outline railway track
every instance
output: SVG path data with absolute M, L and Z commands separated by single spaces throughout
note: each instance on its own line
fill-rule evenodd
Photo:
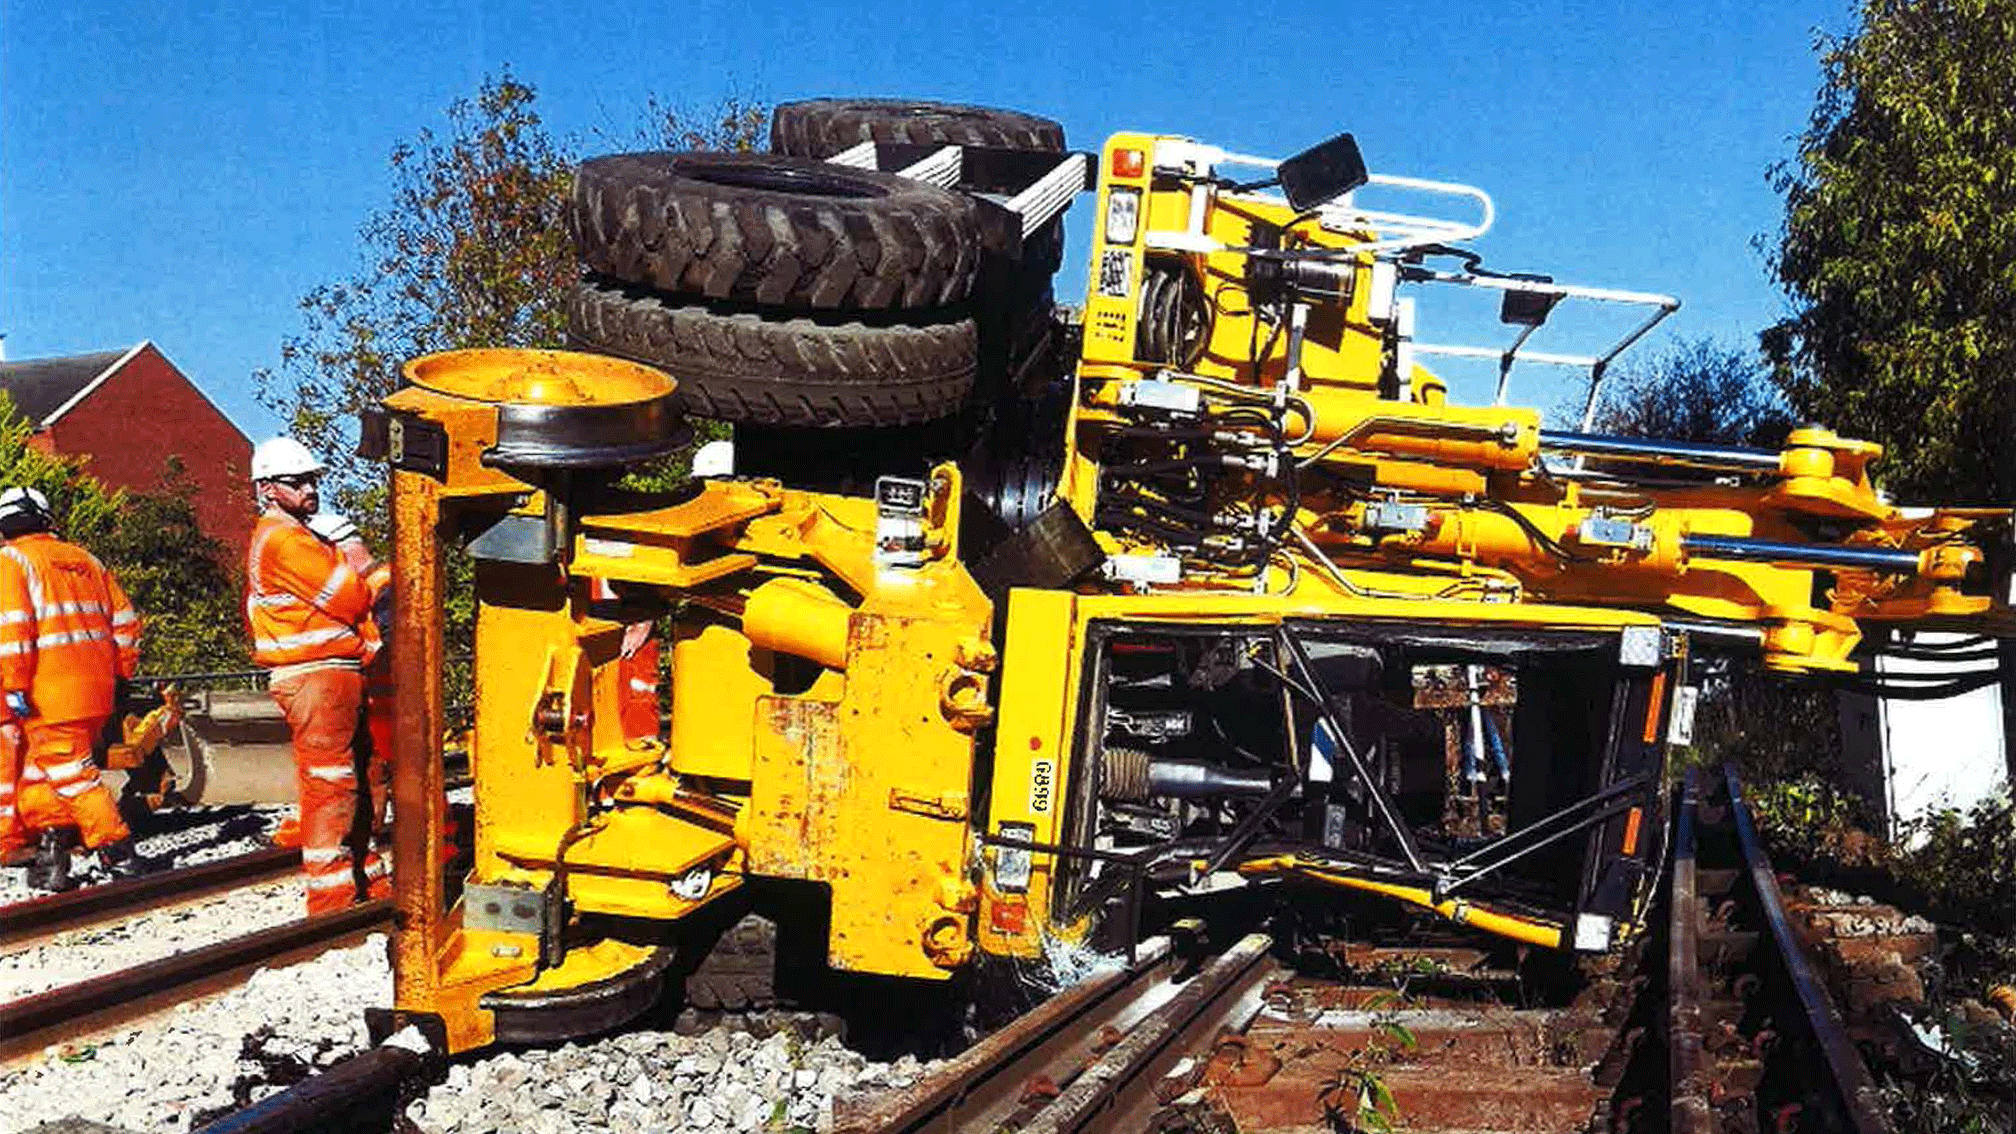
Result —
M 142 911 L 159 910 L 194 902 L 232 889 L 284 877 L 300 869 L 299 849 L 267 848 L 214 861 L 134 878 L 91 885 L 0 907 L 0 949 L 24 948 L 58 933 L 116 921 Z
M 1681 795 L 1665 924 L 1634 953 L 1586 967 L 1548 993 L 1537 987 L 1530 963 L 1507 968 L 1504 954 L 1447 942 L 1339 945 L 1347 976 L 1298 974 L 1273 957 L 1274 939 L 1253 933 L 1217 957 L 1197 956 L 1194 933 L 1144 942 L 1134 959 L 1065 990 L 914 1084 L 843 1108 L 834 1128 L 844 1134 L 963 1134 L 1238 1130 L 1245 1134 L 1291 1134 L 1361 1128 L 1609 1134 L 1888 1133 L 1870 1077 L 1804 954 L 1732 774 L 1704 788 L 1691 781 Z M 388 1094 L 427 1063 L 418 1054 L 380 1047 L 209 1128 L 222 1134 L 299 1128 L 304 1115 L 342 1112 L 347 1098 Z
M 1183 1067 L 1201 1041 L 1222 1029 L 1241 1030 L 1259 1010 L 1261 989 L 1280 970 L 1267 956 L 1272 939 L 1254 933 L 1192 972 L 1166 937 L 1144 943 L 1133 963 L 1092 977 L 1054 997 L 913 1086 L 839 1120 L 835 1129 L 846 1134 L 983 1134 L 1005 1129 L 1031 1134 L 1145 1129 L 1148 1115 L 1159 1105 L 1156 1085 Z
M 133 966 L 0 1005 L 0 1060 L 13 1058 L 158 1011 L 236 983 L 260 966 L 285 963 L 362 937 L 391 924 L 392 902 L 380 899 L 339 912 L 298 920 Z
M 1780 1134 L 1814 1131 L 1891 1134 L 1873 1080 L 1791 925 L 1775 873 L 1754 827 L 1733 769 L 1705 788 L 1690 776 L 1680 806 L 1669 910 L 1671 943 L 1667 981 L 1669 1103 L 1661 1125 L 1634 1124 L 1629 1129 L 1669 1129 L 1675 1134 L 1770 1131 Z

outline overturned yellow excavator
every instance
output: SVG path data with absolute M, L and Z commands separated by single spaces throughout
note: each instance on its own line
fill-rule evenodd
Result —
M 2012 631 L 2009 511 L 1898 509 L 1870 481 L 1878 447 L 1808 426 L 1768 451 L 1547 429 L 1538 411 L 1501 404 L 1515 364 L 1581 367 L 1595 384 L 1615 356 L 1678 305 L 1672 299 L 1489 272 L 1462 245 L 1490 225 L 1491 200 L 1469 187 L 1369 173 L 1348 134 L 1279 163 L 1161 134 L 1118 133 L 1099 154 L 1073 153 L 1048 119 L 941 104 L 822 100 L 778 108 L 772 155 L 628 154 L 583 163 L 571 222 L 587 275 L 571 299 L 573 351 L 470 351 L 419 358 L 364 434 L 392 469 L 399 689 L 397 1009 L 380 1023 L 421 1022 L 447 1050 L 565 1036 L 617 1025 L 658 996 L 687 925 L 757 884 L 796 885 L 819 896 L 826 963 L 837 970 L 935 981 L 987 954 L 1034 957 L 1054 938 L 1118 941 L 1211 892 L 1277 885 L 1303 902 L 1332 888 L 1372 893 L 1535 946 L 1607 951 L 1640 931 L 1665 857 L 1668 746 L 1690 727 L 1689 655 L 1740 648 L 1786 676 L 1852 674 L 1867 626 Z M 474 868 L 452 888 L 429 863 L 441 841 L 442 547 L 456 542 L 475 560 Z M 661 738 L 627 739 L 618 718 L 624 628 L 650 620 L 668 636 L 669 724 Z M 1446 286 L 1498 292 L 1509 345 L 1457 347 L 1418 334 L 1417 297 Z M 687 444 L 686 413 L 735 423 L 734 461 L 669 493 L 627 490 L 622 475 Z M 1059 316 L 1049 301 L 1066 205 L 1096 194 L 1084 307 Z M 1615 342 L 1587 355 L 1537 351 L 1533 336 L 1567 303 L 1618 306 L 1629 322 Z M 1428 362 L 1440 354 L 1497 360 L 1499 405 L 1456 406 Z M 1368 208 L 1377 192 L 1438 198 L 1460 216 Z

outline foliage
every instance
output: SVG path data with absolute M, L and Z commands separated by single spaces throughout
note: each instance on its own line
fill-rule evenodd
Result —
M 238 605 L 240 586 L 228 568 L 227 551 L 200 530 L 191 500 L 195 491 L 178 465 L 164 471 L 163 490 L 149 494 L 108 487 L 88 474 L 80 461 L 42 453 L 27 445 L 33 424 L 0 392 L 0 484 L 33 486 L 48 494 L 62 535 L 91 551 L 110 569 L 144 619 L 141 671 L 149 674 L 239 669 L 249 664 Z
M 563 207 L 571 180 L 570 163 L 556 148 L 533 107 L 534 91 L 507 74 L 485 80 L 475 100 L 457 99 L 448 109 L 445 137 L 426 128 L 391 151 L 392 203 L 369 217 L 361 229 L 364 266 L 350 278 L 312 289 L 299 303 L 307 329 L 282 343 L 279 369 L 254 376 L 260 403 L 287 419 L 289 431 L 327 461 L 338 506 L 364 516 L 383 513 L 382 495 L 366 496 L 376 479 L 351 453 L 356 415 L 396 389 L 404 362 L 425 353 L 472 347 L 547 347 L 560 345 L 565 323 L 559 301 L 576 272 L 564 230 Z
M 357 415 L 399 387 L 403 364 L 426 353 L 473 348 L 553 348 L 565 345 L 565 294 L 580 274 L 564 222 L 580 144 L 551 134 L 537 110 L 536 90 L 507 71 L 484 78 L 475 97 L 451 102 L 442 132 L 426 128 L 390 151 L 391 198 L 360 227 L 362 265 L 347 277 L 312 289 L 299 303 L 306 326 L 282 344 L 279 368 L 254 375 L 259 402 L 288 422 L 288 430 L 328 462 L 328 505 L 349 514 L 381 548 L 389 535 L 387 490 L 381 474 L 353 454 Z M 633 133 L 619 142 L 606 130 L 596 133 L 600 149 L 668 147 L 749 150 L 762 141 L 768 110 L 747 100 L 727 99 L 708 112 L 682 111 L 652 95 Z M 466 657 L 473 645 L 473 568 L 465 554 L 453 549 L 444 556 L 444 616 L 449 656 Z M 684 475 L 687 452 L 633 471 L 625 486 L 649 489 L 666 486 Z M 452 707 L 468 700 L 471 682 L 465 665 L 447 673 L 446 699 Z
M 1836 778 L 1809 772 L 1771 777 L 1743 773 L 1745 800 L 1774 855 L 1789 867 L 1804 865 L 1822 866 L 1837 879 L 1880 877 L 1879 871 L 1892 859 L 1889 845 L 1866 834 L 1875 819 L 1867 803 L 1846 789 Z
M 236 562 L 228 550 L 201 531 L 192 501 L 196 488 L 174 462 L 164 476 L 163 491 L 153 493 L 115 492 L 119 502 L 110 522 L 97 529 L 73 527 L 72 532 L 112 570 L 145 620 L 142 642 L 142 672 L 159 674 L 227 671 L 249 668 L 250 661 L 241 608 L 242 582 L 227 564 Z
M 1598 432 L 1627 436 L 1776 447 L 1793 424 L 1787 407 L 1768 382 L 1762 361 L 1704 338 L 1679 343 L 1642 364 L 1624 367 L 1606 387 L 1593 424 Z
M 2016 800 L 1988 801 L 1965 813 L 1947 810 L 1911 824 L 1894 844 L 1869 835 L 1867 807 L 1832 780 L 1810 774 L 1796 779 L 1745 782 L 1746 801 L 1780 868 L 1796 870 L 1803 879 L 1841 886 L 1930 916 L 1946 926 L 1939 962 L 1927 969 L 1927 1001 L 1919 1022 L 1935 1030 L 1947 1055 L 1922 1061 L 1907 1073 L 1886 1076 L 1881 1084 L 1885 1102 L 1899 1129 L 1974 1131 L 1984 1134 L 2009 1134 L 2011 1100 L 2016 1100 L 2016 1030 L 1998 1025 L 1979 999 L 1988 985 L 2016 976 L 2016 908 L 2007 899 L 2008 878 L 2016 871 Z
M 1595 427 L 1608 434 L 1775 448 L 1793 423 L 1784 404 L 1772 388 L 1761 360 L 1707 338 L 1679 343 L 1641 365 L 1622 369 L 1599 404 Z M 1751 782 L 1793 779 L 1816 770 L 1838 772 L 1841 745 L 1834 693 L 1823 688 L 1765 675 L 1739 657 L 1711 656 L 1697 662 L 1702 694 L 1697 711 L 1695 746 L 1700 755 L 1716 761 L 1735 760 Z M 1677 470 L 1662 470 L 1660 476 L 1675 477 Z
M 1863 0 L 1860 27 L 1848 36 L 1820 41 L 1824 78 L 1796 159 L 1773 170 L 1787 210 L 1772 268 L 1794 311 L 1762 336 L 1777 381 L 1800 413 L 1884 444 L 1889 452 L 1878 471 L 1899 498 L 1991 503 L 2016 499 L 2016 279 L 2016 34 L 2016 4 L 2009 0 Z
M 1975 931 L 2016 940 L 2016 905 L 2008 900 L 2010 878 L 2016 874 L 2016 801 L 2005 799 L 1980 803 L 1968 812 L 1943 811 L 1918 824 L 1900 857 L 1900 875 L 1912 888 L 1926 895 L 1927 907 L 1936 916 L 1965 924 Z
M 424 128 L 391 151 L 392 201 L 369 217 L 360 230 L 363 265 L 353 275 L 313 289 L 299 302 L 306 328 L 283 343 L 279 368 L 255 375 L 259 402 L 288 421 L 289 431 L 330 463 L 334 503 L 382 537 L 385 504 L 379 478 L 352 454 L 356 415 L 398 387 L 403 363 L 427 353 L 468 348 L 560 347 L 565 337 L 564 299 L 579 272 L 564 223 L 579 145 L 551 134 L 536 109 L 536 90 L 506 72 L 484 79 L 476 96 L 451 103 L 444 132 Z M 748 150 L 761 141 L 766 112 L 760 106 L 731 98 L 706 114 L 680 111 L 652 96 L 631 144 Z
M 1711 763 L 1734 762 L 1749 782 L 1793 781 L 1816 774 L 1838 783 L 1841 774 L 1843 745 L 1836 691 L 1822 685 L 1764 673 L 1745 658 L 1710 655 L 1700 659 L 1696 673 L 1701 692 L 1695 723 L 1695 750 Z

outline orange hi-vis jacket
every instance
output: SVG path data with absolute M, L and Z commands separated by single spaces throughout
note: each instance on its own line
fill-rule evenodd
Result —
M 89 552 L 42 532 L 19 535 L 0 547 L 0 690 L 28 692 L 35 719 L 50 724 L 106 718 L 114 711 L 115 681 L 136 673 L 140 620 L 112 574 Z M 11 719 L 12 713 L 0 702 L 0 720 Z
M 246 615 L 253 642 L 254 662 L 272 669 L 318 663 L 363 666 L 381 650 L 381 636 L 372 616 L 373 601 L 390 576 L 377 570 L 369 581 L 346 562 L 341 552 L 294 517 L 276 509 L 268 509 L 255 527 L 248 554 Z

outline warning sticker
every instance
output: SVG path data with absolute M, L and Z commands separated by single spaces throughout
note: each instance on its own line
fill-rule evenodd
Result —
M 1123 298 L 1128 294 L 1129 269 L 1132 252 L 1125 249 L 1109 249 L 1101 252 L 1097 289 L 1099 294 L 1106 297 Z

